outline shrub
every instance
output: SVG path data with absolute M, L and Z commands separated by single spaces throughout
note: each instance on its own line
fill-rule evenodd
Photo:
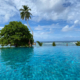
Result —
M 54 43 L 53 41 L 52 46 L 56 46 L 55 41 Z
M 80 41 L 76 41 L 78 42 L 74 44 L 78 45 L 76 46 L 80 46 Z
M 37 42 L 39 46 L 42 46 L 43 43 L 38 41 Z

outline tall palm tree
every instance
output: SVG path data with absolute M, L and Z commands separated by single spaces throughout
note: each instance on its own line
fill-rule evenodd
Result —
M 21 18 L 21 19 L 25 20 L 24 19 L 26 20 L 29 27 L 32 32 L 32 34 L 33 36 L 33 32 L 31 28 L 31 26 L 30 28 L 28 21 L 30 17 L 31 19 L 31 15 L 33 15 L 28 11 L 32 11 L 31 10 L 28 6 L 24 5 L 23 8 L 24 9 L 20 9 L 21 13 L 20 12 Z
M 25 22 L 26 20 L 29 27 L 32 32 L 32 36 L 33 36 L 33 32 L 31 28 L 31 26 L 30 28 L 28 21 L 30 17 L 31 19 L 31 15 L 33 15 L 28 11 L 32 11 L 31 10 L 28 6 L 24 5 L 23 8 L 24 9 L 20 9 L 21 13 L 20 11 L 21 19 L 23 19 L 24 20 L 25 18 Z M 29 42 L 30 44 L 30 39 Z

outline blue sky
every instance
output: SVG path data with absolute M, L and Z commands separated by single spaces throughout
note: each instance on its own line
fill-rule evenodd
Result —
M 37 41 L 73 41 L 77 40 L 76 41 L 80 40 L 80 1 L 78 0 L 0 0 L 0 29 L 2 29 L 7 23 L 8 25 L 10 21 L 20 21 L 24 24 L 27 25 L 27 22 L 25 20 L 21 20 L 20 15 L 19 9 L 22 8 L 22 5 L 28 5 L 31 9 L 32 17 L 29 21 L 29 25 L 30 25 L 34 33 L 34 40 Z

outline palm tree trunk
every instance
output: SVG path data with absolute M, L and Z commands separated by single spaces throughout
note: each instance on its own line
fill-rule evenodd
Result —
M 29 25 L 28 20 L 27 23 L 29 27 L 29 28 L 32 32 L 32 38 L 33 36 L 33 31 Z M 32 46 L 30 43 L 30 38 L 29 41 L 29 46 L 30 48 L 30 44 Z
M 28 20 L 27 23 L 29 27 L 32 32 L 32 36 L 33 35 L 33 31 L 29 25 Z

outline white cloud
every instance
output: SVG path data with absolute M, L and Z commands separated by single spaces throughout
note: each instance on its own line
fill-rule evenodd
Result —
M 75 19 L 74 24 L 76 24 L 80 21 L 76 20 Z
M 44 26 L 40 25 L 39 25 L 35 27 L 33 27 L 34 33 L 34 39 L 36 40 L 40 39 L 44 40 L 49 39 L 53 39 L 54 38 L 53 33 L 54 35 L 55 29 L 59 30 L 58 29 L 62 28 L 58 23 L 57 24 L 47 25 L 42 25 Z M 53 36 L 53 37 L 52 38 L 52 36 Z
M 79 3 L 80 3 L 79 1 L 75 1 L 78 3 L 77 4 L 73 4 L 76 2 L 71 0 L 67 1 L 69 0 L 65 1 L 67 0 L 55 0 L 57 1 L 53 0 L 42 0 L 44 1 L 40 0 L 35 1 L 37 2 L 33 2 L 33 6 L 35 6 L 35 11 L 34 8 L 30 8 L 32 9 L 32 13 L 34 16 L 33 20 L 35 21 L 39 21 L 43 19 L 48 20 L 56 20 L 61 19 L 69 21 L 67 22 L 73 21 L 73 24 L 76 19 L 80 20 L 79 16 L 80 16 L 80 14 L 78 13 L 80 13 L 79 9 L 80 5 Z M 62 4 L 68 5 L 66 7 Z M 48 5 L 50 6 L 47 6 Z
M 23 25 L 27 26 L 29 25 L 25 24 Z
M 79 20 L 75 20 L 73 25 L 70 27 L 68 26 L 70 25 L 67 25 L 61 29 L 63 30 L 61 31 L 65 32 L 70 31 L 74 29 L 75 31 L 77 31 L 75 30 L 80 31 L 76 29 L 73 27 L 77 27 L 76 26 L 79 22 Z
M 34 26 L 34 30 L 51 30 L 57 28 L 58 29 L 62 28 L 58 23 L 56 24 L 46 25 L 40 26 L 42 25 L 39 25 L 35 27 Z
M 63 33 L 64 32 L 72 30 L 74 27 L 74 26 L 69 27 L 69 25 L 66 25 L 66 26 L 62 28 Z
M 11 19 L 10 18 L 17 14 L 18 11 L 16 9 L 11 2 L 12 1 L 6 0 L 2 1 L 4 0 L 0 0 L 0 22 L 7 22 Z
M 34 38 L 36 41 L 39 40 L 44 40 L 48 39 L 48 40 L 54 37 L 55 36 L 51 37 L 51 34 L 53 34 L 53 31 L 44 31 L 46 32 L 42 31 L 37 31 L 35 32 L 34 33 Z
M 35 27 L 35 30 L 43 30 L 43 29 L 39 24 L 38 27 Z
M 45 40 L 45 39 L 49 38 L 49 40 L 51 36 L 50 35 L 54 34 L 54 29 L 57 28 L 58 29 L 59 27 L 59 29 L 61 28 L 57 25 L 59 24 L 54 24 L 50 25 L 42 25 L 44 26 L 39 25 L 35 27 L 34 28 L 35 32 L 34 30 L 34 37 L 36 40 L 41 39 Z
M 72 1 L 74 0 L 66 0 L 68 1 L 64 0 L 35 0 L 37 1 L 33 0 L 0 0 L 0 22 L 3 21 L 3 22 L 7 22 L 13 17 L 18 14 L 18 15 L 20 14 L 19 9 L 22 8 L 22 5 L 28 5 L 31 9 L 32 11 L 30 12 L 34 15 L 33 16 L 32 20 L 36 21 L 40 22 L 39 21 L 43 19 L 48 20 L 56 20 L 61 19 L 69 21 L 73 21 L 73 24 L 75 20 L 79 20 L 80 22 L 80 16 L 79 18 L 80 14 L 80 9 L 79 11 L 80 7 L 80 3 L 79 0 L 75 1 L 77 0 Z
M 3 28 L 5 27 L 0 27 L 0 30 Z

